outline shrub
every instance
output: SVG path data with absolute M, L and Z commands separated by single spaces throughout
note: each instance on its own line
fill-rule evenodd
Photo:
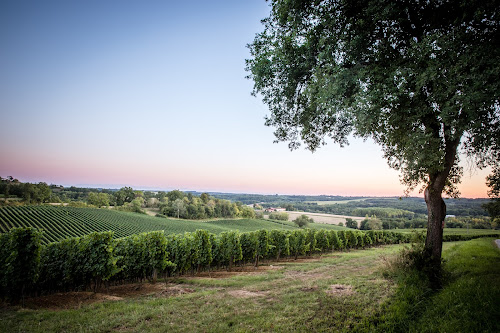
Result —
M 288 213 L 284 212 L 271 212 L 269 215 L 269 219 L 277 220 L 288 221 L 289 219 L 289 217 Z
M 293 222 L 300 228 L 306 227 L 309 223 L 314 223 L 314 220 L 306 215 L 303 214 L 296 218 Z

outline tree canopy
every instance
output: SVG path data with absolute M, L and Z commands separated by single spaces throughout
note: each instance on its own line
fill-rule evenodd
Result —
M 478 167 L 498 164 L 500 152 L 500 35 L 500 3 L 496 0 L 421 1 L 329 0 L 272 0 L 270 17 L 263 20 L 264 29 L 249 46 L 251 57 L 246 63 L 249 76 L 254 82 L 253 93 L 262 97 L 271 112 L 266 118 L 266 125 L 275 127 L 276 141 L 286 141 L 293 150 L 303 144 L 312 151 L 330 141 L 346 146 L 350 135 L 373 140 L 381 146 L 389 166 L 401 172 L 401 180 L 409 192 L 423 184 L 429 211 L 430 230 L 437 228 L 444 218 L 446 210 L 440 195 L 444 192 L 451 196 L 459 196 L 456 186 L 463 171 L 459 164 L 459 156 L 466 156 Z M 441 238 L 435 233 L 430 242 L 442 244 L 442 229 Z M 440 246 L 433 245 L 435 255 L 440 257 Z

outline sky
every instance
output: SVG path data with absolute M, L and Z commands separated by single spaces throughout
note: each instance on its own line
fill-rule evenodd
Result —
M 126 1 L 23 1 L 7 0 L 0 3 L 0 177 L 12 176 L 26 182 L 45 182 L 50 184 L 116 188 L 130 186 L 140 189 L 186 190 L 243 193 L 366 196 L 401 196 L 405 193 L 398 172 L 389 168 L 379 146 L 368 140 L 352 139 L 349 146 L 341 148 L 331 142 L 314 153 L 302 149 L 290 151 L 286 143 L 274 144 L 273 128 L 264 126 L 264 117 L 269 111 L 259 98 L 251 96 L 253 82 L 245 78 L 245 60 L 251 56 L 246 46 L 262 28 L 260 20 L 268 16 L 270 9 L 265 0 L 231 1 Z M 463 197 L 487 197 L 485 178 L 490 170 L 473 170 L 464 162 L 465 171 L 460 190 Z M 416 190 L 412 195 L 421 196 Z

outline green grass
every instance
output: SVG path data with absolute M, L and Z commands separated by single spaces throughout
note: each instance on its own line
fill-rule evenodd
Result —
M 397 277 L 399 286 L 393 298 L 387 304 L 386 308 L 378 314 L 377 320 L 368 321 L 369 331 L 380 332 L 392 331 L 417 332 L 500 332 L 500 323 L 497 318 L 500 311 L 500 251 L 493 243 L 493 238 L 482 238 L 464 242 L 455 242 L 445 243 L 443 254 L 444 262 L 444 283 L 442 289 L 436 291 L 429 288 L 425 278 L 419 272 L 411 271 L 404 273 Z
M 261 273 L 239 274 L 223 278 L 180 277 L 169 283 L 188 288 L 193 292 L 172 297 L 145 296 L 85 305 L 78 309 L 54 310 L 40 309 L 36 310 L 11 307 L 0 310 L 0 332 L 109 332 L 114 331 L 137 332 L 246 332 L 250 331 L 267 332 L 477 332 L 498 332 L 500 257 L 500 251 L 493 247 L 491 238 L 462 242 L 444 243 L 444 255 L 448 272 L 448 282 L 441 291 L 427 294 L 419 288 L 418 278 L 413 285 L 398 285 L 395 280 L 383 278 L 385 258 L 395 257 L 403 245 L 396 245 L 325 255 L 314 260 L 272 262 L 274 269 L 260 268 Z M 348 294 L 343 292 L 329 293 L 333 285 L 341 285 L 352 289 L 352 293 Z

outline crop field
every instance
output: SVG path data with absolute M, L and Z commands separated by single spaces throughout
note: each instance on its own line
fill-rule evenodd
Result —
M 298 228 L 291 222 L 281 222 L 269 220 L 247 219 L 237 219 L 205 221 L 184 220 L 154 217 L 140 214 L 106 209 L 68 207 L 64 206 L 20 206 L 18 207 L 0 207 L 0 232 L 6 232 L 15 227 L 33 227 L 43 231 L 43 242 L 47 243 L 61 240 L 70 237 L 76 237 L 85 235 L 95 231 L 113 231 L 115 238 L 125 237 L 136 233 L 161 230 L 168 234 L 176 233 L 193 232 L 200 228 L 215 234 L 231 230 L 238 230 L 242 232 L 264 229 L 270 230 L 275 229 L 293 230 Z M 311 224 L 310 228 L 315 229 L 322 228 L 331 230 L 331 226 Z
M 347 218 L 351 218 L 358 222 L 362 221 L 365 217 L 338 215 L 319 213 L 299 212 L 291 211 L 287 211 L 287 214 L 289 214 L 289 219 L 292 220 L 296 219 L 299 215 L 306 215 L 311 218 L 317 223 L 324 224 L 330 224 L 337 225 L 342 222 L 344 225 Z

